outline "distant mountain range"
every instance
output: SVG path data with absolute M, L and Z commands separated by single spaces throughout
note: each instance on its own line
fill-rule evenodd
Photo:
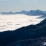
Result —
M 18 12 L 10 12 L 12 11 L 8 12 L 0 12 L 0 14 L 21 14 L 32 15 L 44 15 L 41 17 L 46 17 L 46 11 L 42 11 L 38 9 L 39 10 L 35 10 L 25 11 L 25 10 Z
M 40 23 L 36 25 L 32 25 L 25 27 L 23 27 L 19 29 L 12 31 L 10 31 L 0 32 L 0 46 L 44 46 L 44 44 L 42 43 L 46 42 L 46 19 L 44 19 L 44 20 L 40 22 Z
M 0 12 L 0 14 L 15 14 L 15 12 L 10 12 L 12 11 L 8 12 Z
M 30 11 L 29 11 L 28 15 L 43 15 L 44 14 L 43 11 L 39 10 L 32 10 Z
M 17 12 L 15 13 L 18 14 L 27 14 L 29 12 L 24 10 L 23 11 Z

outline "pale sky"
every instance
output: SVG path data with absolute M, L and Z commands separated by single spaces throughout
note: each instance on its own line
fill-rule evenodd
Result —
M 0 0 L 0 12 L 9 12 L 10 11 L 15 12 L 25 10 L 27 11 L 34 10 L 38 9 L 43 10 L 45 11 L 46 9 L 46 0 Z

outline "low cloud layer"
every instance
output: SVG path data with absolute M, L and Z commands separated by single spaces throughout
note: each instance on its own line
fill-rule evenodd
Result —
M 23 14 L 11 15 L 1 15 L 0 13 L 0 32 L 10 30 L 15 30 L 21 27 L 26 26 L 33 24 L 37 24 L 41 21 L 44 20 L 40 18 L 36 18 L 40 16 L 28 16 Z

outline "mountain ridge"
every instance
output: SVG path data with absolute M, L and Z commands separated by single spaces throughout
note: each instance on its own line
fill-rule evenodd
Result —
M 33 10 L 27 11 L 23 10 L 19 12 L 10 12 L 12 11 L 8 12 L 0 12 L 0 14 L 24 14 L 33 16 L 44 15 L 40 17 L 46 17 L 46 11 L 44 11 L 37 9 L 38 10 Z
M 41 46 L 41 43 L 46 41 L 46 19 L 41 22 L 41 24 L 40 23 L 36 25 L 31 25 L 26 27 L 22 27 L 22 28 L 13 31 L 5 31 L 5 32 L 0 32 L 0 46 L 7 46 L 8 45 L 8 46 L 28 46 L 29 45 L 31 46 L 32 45 L 32 46 Z M 20 42 L 17 42 L 17 41 L 20 41 Z M 17 42 L 17 43 L 14 43 L 14 42 Z M 43 39 L 43 41 L 42 40 Z M 39 42 L 41 42 L 39 43 Z M 36 43 L 38 43 L 36 44 Z M 45 24 L 45 25 L 44 24 Z M 30 40 L 29 39 L 30 39 Z M 33 40 L 32 40 L 33 39 Z M 26 41 L 25 40 L 26 40 Z M 27 40 L 28 40 L 28 41 Z M 40 41 L 41 40 L 41 41 Z M 3 44 L 2 44 L 3 43 Z M 12 44 L 11 43 L 12 43 Z M 14 43 L 14 44 L 13 43 Z M 10 44 L 10 45 L 9 45 Z M 18 45 L 19 44 L 19 45 Z

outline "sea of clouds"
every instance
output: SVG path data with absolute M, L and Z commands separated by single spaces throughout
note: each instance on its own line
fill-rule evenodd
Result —
M 28 26 L 29 25 L 34 24 L 34 25 L 39 23 L 44 19 L 42 18 L 37 18 L 41 16 L 30 16 L 22 14 L 16 14 L 6 15 L 0 14 L 0 32 L 5 31 L 11 30 L 15 30 L 24 26 Z

